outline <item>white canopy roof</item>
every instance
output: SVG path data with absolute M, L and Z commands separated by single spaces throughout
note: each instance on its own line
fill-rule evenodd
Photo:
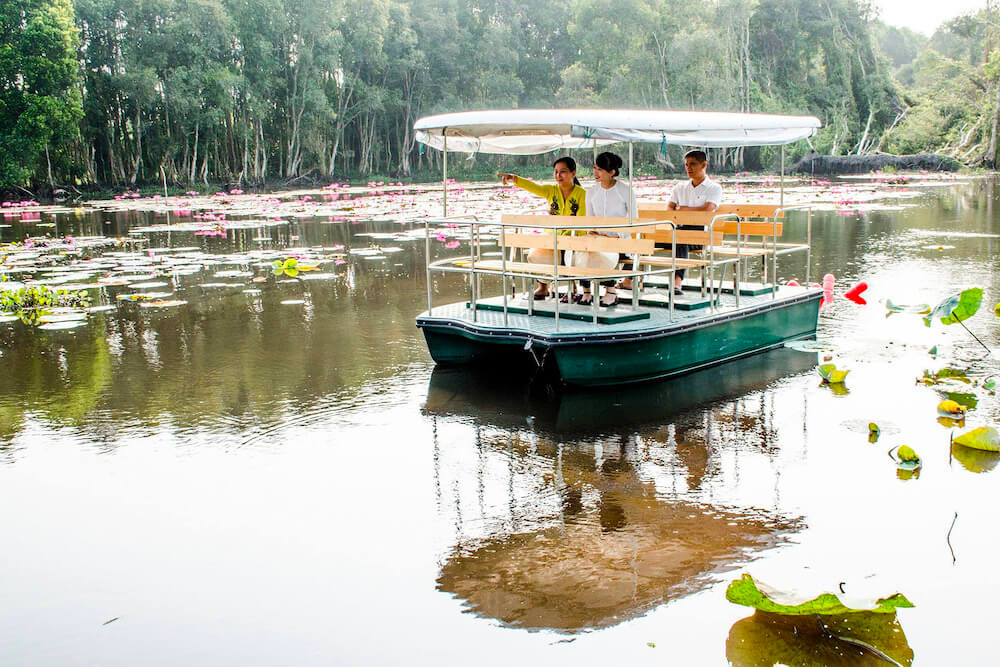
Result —
M 472 153 L 532 154 L 620 142 L 662 143 L 701 147 L 726 147 L 787 144 L 813 135 L 822 124 L 816 117 L 741 113 L 623 109 L 510 109 L 440 114 L 421 118 L 414 125 L 417 141 L 442 151 L 446 134 L 448 151 Z

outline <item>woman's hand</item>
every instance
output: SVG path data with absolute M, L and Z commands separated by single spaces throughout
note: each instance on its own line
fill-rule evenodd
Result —
M 498 176 L 501 178 L 503 186 L 504 185 L 516 184 L 517 176 L 513 174 L 505 173 L 498 173 Z

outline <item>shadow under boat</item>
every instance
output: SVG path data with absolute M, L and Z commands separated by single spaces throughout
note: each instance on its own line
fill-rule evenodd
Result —
M 470 416 L 480 423 L 501 427 L 520 427 L 529 421 L 534 427 L 559 432 L 590 431 L 661 422 L 681 413 L 760 390 L 779 380 L 813 370 L 816 365 L 816 355 L 787 348 L 780 348 L 671 379 L 635 385 L 585 389 L 562 387 L 548 379 L 507 374 L 474 367 L 436 367 L 432 372 L 423 414 L 441 416 Z

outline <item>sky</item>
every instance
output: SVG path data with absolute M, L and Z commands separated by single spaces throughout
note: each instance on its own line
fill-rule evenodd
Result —
M 929 36 L 941 23 L 956 16 L 986 7 L 986 0 L 874 0 L 874 4 L 881 8 L 880 14 L 883 21 L 890 25 L 902 27 L 906 27 Z

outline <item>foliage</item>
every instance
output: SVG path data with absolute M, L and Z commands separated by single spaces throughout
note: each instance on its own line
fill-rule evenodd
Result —
M 0 190 L 45 180 L 51 168 L 68 174 L 74 171 L 70 154 L 78 133 L 78 124 L 82 114 L 78 77 L 77 50 L 80 37 L 73 24 L 73 8 L 70 0 L 5 0 L 0 5 Z
M 847 375 L 851 371 L 847 370 L 838 370 L 833 363 L 820 365 L 817 369 L 817 371 L 825 383 L 834 384 L 839 384 L 843 383 Z
M 19 316 L 25 324 L 38 324 L 42 317 L 48 313 L 54 308 L 78 308 L 90 305 L 90 300 L 86 290 L 76 291 L 50 288 L 43 285 L 26 286 L 16 290 L 0 290 L 0 311 Z
M 109 0 L 11 0 L 0 11 L 3 44 L 18 56 L 2 59 L 0 125 L 0 185 L 43 181 L 50 159 L 56 179 L 81 176 L 109 187 L 166 181 L 177 188 L 212 182 L 257 184 L 305 179 L 327 181 L 377 173 L 393 178 L 439 169 L 440 154 L 420 151 L 411 127 L 420 115 L 462 109 L 583 105 L 815 114 L 825 123 L 811 147 L 832 154 L 859 154 L 882 150 L 921 152 L 981 140 L 991 106 L 983 102 L 996 77 L 984 72 L 983 30 L 976 16 L 949 24 L 930 42 L 911 32 L 880 25 L 866 0 L 721 0 L 716 3 L 688 3 L 681 0 L 625 0 L 612 6 L 593 0 L 553 0 L 542 6 L 525 0 Z M 776 148 L 718 149 L 712 156 L 714 169 L 755 169 L 776 167 Z M 455 167 L 474 171 L 480 161 L 505 170 L 547 163 L 549 157 L 476 157 Z M 637 165 L 679 165 L 681 147 L 641 146 Z M 18 77 L 47 83 L 30 100 Z M 45 41 L 46 60 L 31 60 L 29 48 Z
M 961 322 L 976 314 L 981 304 L 984 291 L 980 288 L 971 288 L 950 296 L 938 303 L 924 319 L 925 324 L 929 326 L 935 318 L 939 318 L 942 324 L 949 325 Z
M 884 29 L 880 42 L 892 59 L 895 77 L 902 86 L 902 97 L 906 107 L 898 122 L 884 137 L 884 146 L 892 152 L 937 152 L 970 164 L 996 165 L 1000 142 L 997 119 L 1000 113 L 1000 43 L 996 35 L 1000 22 L 996 7 L 987 3 L 987 9 L 975 11 L 943 23 L 929 40 L 924 41 L 891 29 Z

